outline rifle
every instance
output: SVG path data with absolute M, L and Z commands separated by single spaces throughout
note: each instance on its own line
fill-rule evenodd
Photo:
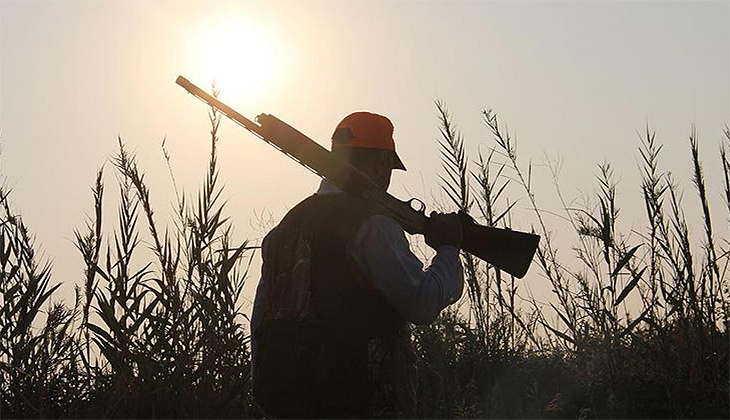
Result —
M 340 159 L 335 158 L 330 151 L 271 114 L 259 114 L 253 122 L 181 76 L 175 82 L 198 98 L 319 176 L 325 178 L 342 190 L 358 195 L 368 202 L 373 203 L 377 209 L 395 220 L 403 229 L 411 234 L 424 234 L 429 220 L 423 202 L 415 198 L 403 202 L 377 187 L 365 174 Z M 480 225 L 472 218 L 464 213 L 459 213 L 463 231 L 462 251 L 463 250 L 518 278 L 523 278 L 529 267 L 539 241 L 539 235 L 523 232 Z

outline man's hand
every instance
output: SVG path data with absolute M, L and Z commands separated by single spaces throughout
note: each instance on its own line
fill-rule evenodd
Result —
M 426 226 L 425 239 L 427 244 L 435 250 L 442 245 L 450 245 L 459 248 L 461 247 L 463 236 L 461 222 L 457 213 L 450 213 L 444 214 L 433 211 L 430 215 L 429 223 Z

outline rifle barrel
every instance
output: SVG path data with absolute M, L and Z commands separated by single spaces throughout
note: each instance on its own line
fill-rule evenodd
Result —
M 260 137 L 263 138 L 261 131 L 261 126 L 252 121 L 228 106 L 213 96 L 209 94 L 182 76 L 178 76 L 176 83 L 185 89 L 191 94 L 197 97 L 212 107 L 217 109 L 228 117 L 236 122 L 243 127 Z

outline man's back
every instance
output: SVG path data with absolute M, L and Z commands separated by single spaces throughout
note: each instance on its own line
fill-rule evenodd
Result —
M 382 389 L 404 387 L 395 383 L 385 386 L 382 382 L 399 381 L 381 373 L 382 365 L 396 358 L 391 354 L 396 347 L 403 352 L 403 343 L 408 343 L 408 332 L 405 322 L 374 288 L 363 279 L 348 253 L 348 246 L 361 224 L 372 212 L 367 204 L 348 194 L 314 194 L 292 209 L 277 227 L 268 234 L 264 242 L 264 264 L 252 321 L 254 337 L 254 385 L 257 398 L 269 413 L 291 417 L 361 417 L 374 410 L 367 404 L 374 396 L 381 400 L 391 399 Z

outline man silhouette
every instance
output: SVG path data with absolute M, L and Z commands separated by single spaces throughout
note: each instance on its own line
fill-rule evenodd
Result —
M 462 237 L 461 225 L 456 214 L 432 213 L 425 235 L 426 243 L 437 251 L 428 268 L 410 250 L 403 229 L 391 218 L 378 212 L 367 202 L 323 180 L 317 192 L 296 205 L 265 238 L 262 245 L 263 261 L 261 279 L 257 289 L 252 317 L 252 367 L 254 396 L 267 414 L 279 417 L 411 417 L 415 415 L 416 373 L 408 323 L 427 324 L 434 321 L 442 309 L 458 300 L 463 292 L 463 272 L 459 256 Z M 406 170 L 395 150 L 392 124 L 387 117 L 367 112 L 356 112 L 344 117 L 332 135 L 332 153 L 364 173 L 385 192 L 390 184 L 392 169 Z

